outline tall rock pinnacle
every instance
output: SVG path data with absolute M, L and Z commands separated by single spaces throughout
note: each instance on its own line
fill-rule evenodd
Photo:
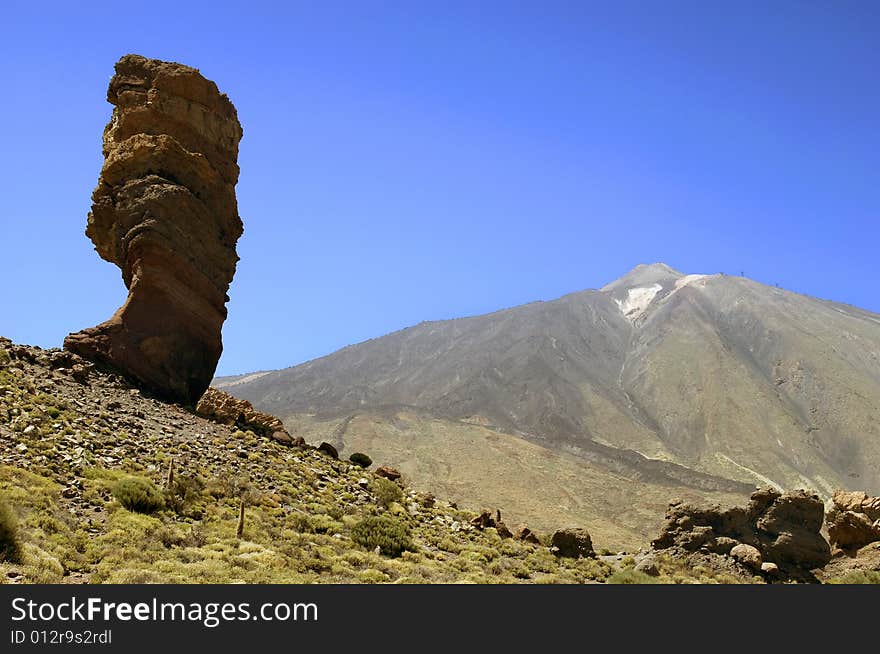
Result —
M 234 190 L 240 172 L 236 161 L 242 132 L 234 105 L 194 68 L 127 54 L 118 61 L 108 89 L 108 101 L 115 106 L 103 136 L 104 161 L 85 232 L 102 258 L 119 266 L 129 294 L 123 306 L 105 323 L 67 336 L 64 348 L 115 369 L 162 398 L 194 405 L 212 380 L 222 350 L 221 329 L 227 314 L 225 305 L 238 258 L 234 247 L 243 230 Z

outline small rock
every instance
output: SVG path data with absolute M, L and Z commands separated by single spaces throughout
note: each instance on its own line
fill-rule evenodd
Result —
M 337 449 L 331 444 L 326 442 L 322 442 L 317 449 L 322 452 L 326 454 L 332 458 L 338 460 L 339 457 Z
M 401 473 L 397 470 L 388 466 L 384 466 L 379 468 L 375 471 L 376 475 L 387 478 L 392 481 L 396 481 L 396 480 L 401 478 Z
M 291 446 L 294 444 L 294 440 L 286 430 L 274 430 L 271 435 L 272 439 L 279 443 L 283 445 Z
M 760 571 L 762 568 L 762 556 L 760 551 L 756 548 L 750 545 L 744 544 L 740 544 L 730 549 L 730 556 L 743 565 L 755 571 Z
M 498 521 L 495 525 L 495 529 L 499 536 L 503 539 L 512 538 L 513 534 L 507 526 L 502 522 Z
M 23 430 L 23 434 L 27 435 L 31 433 L 35 430 L 35 426 L 31 425 L 29 425 Z
M 779 568 L 775 563 L 769 562 L 763 562 L 760 567 L 760 570 L 766 574 L 770 575 L 774 575 L 779 572 Z
M 537 535 L 527 526 L 524 523 L 516 527 L 513 534 L 515 539 L 534 544 L 540 544 L 540 541 Z

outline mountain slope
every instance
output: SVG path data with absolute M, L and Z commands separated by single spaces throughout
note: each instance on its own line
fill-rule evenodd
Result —
M 756 484 L 815 488 L 827 496 L 836 486 L 880 492 L 880 315 L 724 275 L 685 275 L 662 264 L 642 265 L 602 289 L 577 292 L 549 302 L 538 302 L 481 316 L 421 324 L 285 370 L 214 382 L 218 386 L 286 419 L 289 425 L 317 435 L 334 420 L 356 415 L 388 416 L 388 407 L 412 407 L 463 429 L 485 425 L 557 452 L 576 455 L 592 471 L 600 467 L 638 483 L 648 482 L 708 492 L 744 493 Z M 431 444 L 431 455 L 443 460 L 444 443 Z M 405 461 L 409 450 L 403 447 L 392 459 Z M 491 469 L 483 474 L 487 486 L 494 486 Z M 541 507 L 525 506 L 524 512 L 532 517 Z

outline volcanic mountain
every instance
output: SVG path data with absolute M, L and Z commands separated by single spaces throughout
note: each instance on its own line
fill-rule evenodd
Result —
M 615 531 L 623 540 L 654 531 L 657 511 L 670 497 L 746 495 L 756 485 L 814 489 L 826 497 L 837 487 L 880 493 L 880 316 L 851 306 L 813 298 L 730 275 L 685 275 L 664 264 L 641 265 L 605 287 L 474 317 L 423 323 L 285 370 L 215 379 L 214 386 L 251 401 L 258 409 L 282 416 L 287 427 L 311 439 L 329 440 L 343 450 L 378 452 L 419 483 L 473 504 L 500 506 L 531 523 L 590 522 L 593 529 Z

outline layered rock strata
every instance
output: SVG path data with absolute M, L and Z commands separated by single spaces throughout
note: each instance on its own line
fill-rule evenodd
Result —
M 102 137 L 104 161 L 85 232 L 102 258 L 119 266 L 129 295 L 125 302 L 107 322 L 67 336 L 63 347 L 90 360 L 111 367 L 163 399 L 194 405 L 209 385 L 222 351 L 221 328 L 227 314 L 225 305 L 238 258 L 234 247 L 243 230 L 234 190 L 239 174 L 237 159 L 242 130 L 230 99 L 194 68 L 128 54 L 118 61 L 106 96 L 115 109 Z

